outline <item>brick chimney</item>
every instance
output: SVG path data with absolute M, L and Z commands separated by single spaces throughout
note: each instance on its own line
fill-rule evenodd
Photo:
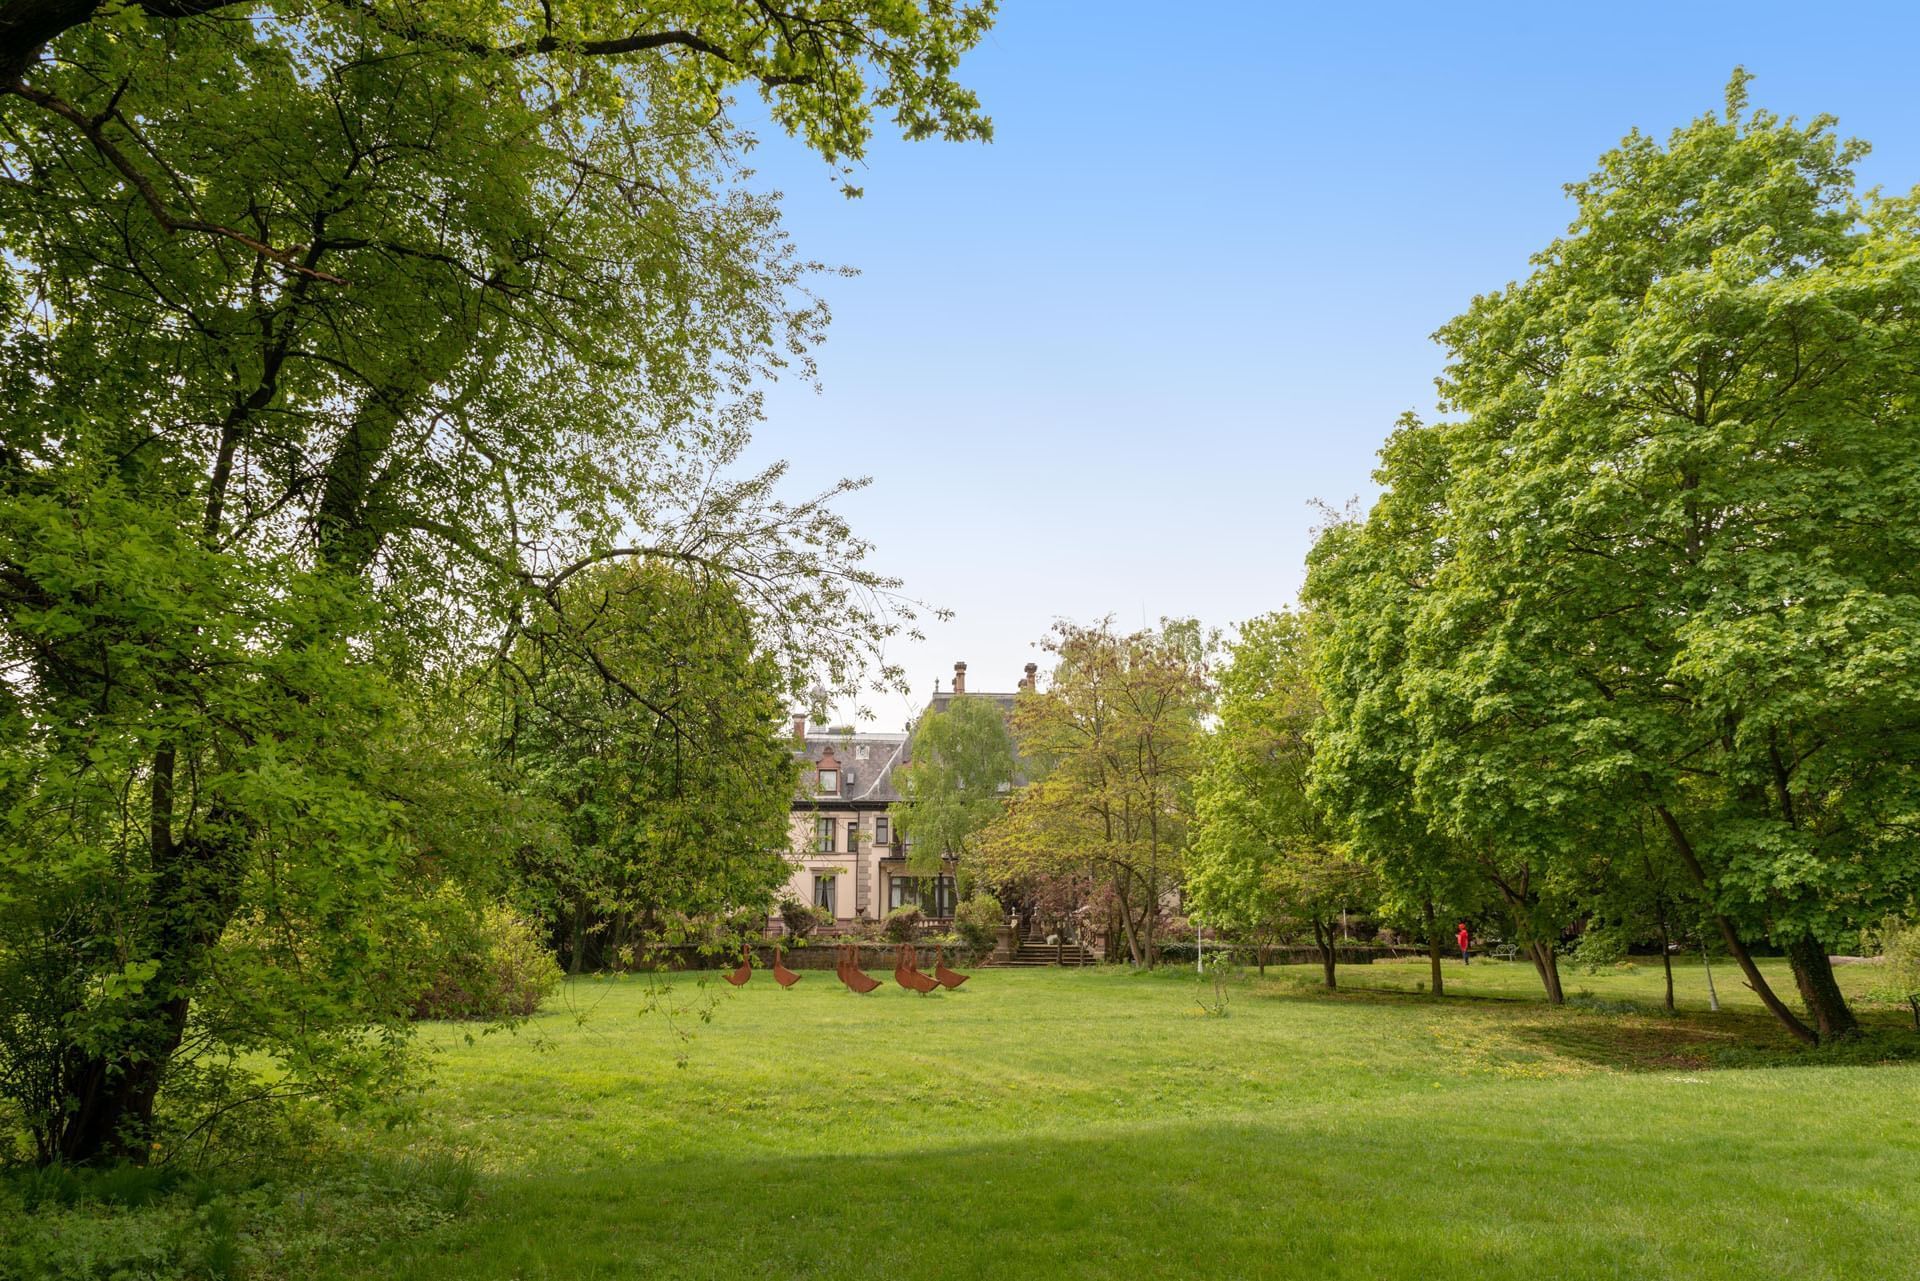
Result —
M 1034 692 L 1037 688 L 1037 663 L 1029 662 L 1024 667 L 1024 678 L 1019 685 L 1020 689 L 1027 692 Z
M 957 695 L 963 694 L 967 691 L 965 685 L 967 665 L 965 661 L 958 661 L 954 665 L 953 693 Z
M 805 713 L 796 713 L 793 717 L 793 738 L 803 740 L 805 735 L 807 717 Z

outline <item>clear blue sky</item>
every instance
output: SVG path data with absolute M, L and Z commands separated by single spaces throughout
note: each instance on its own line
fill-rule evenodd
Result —
M 1561 189 L 1633 126 L 1657 135 L 1719 104 L 1732 66 L 1750 68 L 1754 104 L 1801 117 L 1826 112 L 1875 145 L 1862 180 L 1901 190 L 1920 182 L 1920 100 L 1914 93 L 1920 5 L 1722 4 L 1300 6 L 1006 0 L 998 29 L 963 67 L 997 124 L 992 145 L 879 142 L 859 176 L 866 197 L 849 202 L 799 144 L 767 131 L 755 158 L 760 183 L 785 192 L 788 224 L 805 256 L 860 268 L 859 278 L 819 282 L 836 315 L 821 361 L 822 394 L 793 383 L 773 389 L 754 458 L 790 458 L 796 491 L 855 474 L 875 480 L 846 510 L 913 594 L 957 612 L 897 655 L 912 668 L 917 704 L 965 658 L 973 688 L 1010 689 L 1054 618 L 1195 616 L 1224 627 L 1295 600 L 1317 500 L 1367 496 L 1374 451 L 1403 409 L 1431 410 L 1441 354 L 1429 335 L 1473 296 L 1524 274 L 1527 256 L 1565 228 L 1571 211 Z M 909 700 L 869 699 L 876 728 L 899 728 Z

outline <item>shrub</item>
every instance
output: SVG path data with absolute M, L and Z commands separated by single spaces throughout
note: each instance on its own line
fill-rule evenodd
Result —
M 21 1281 L 211 1281 L 219 1278 L 308 1276 L 342 1253 L 375 1241 L 390 1243 L 430 1230 L 470 1211 L 477 1197 L 478 1173 L 471 1160 L 457 1153 L 435 1153 L 416 1161 L 285 1163 L 277 1168 L 250 1169 L 231 1178 L 191 1174 L 175 1166 L 0 1171 L 0 1277 Z
M 1883 999 L 1907 1003 L 1912 1011 L 1916 1029 L 1920 1031 L 1920 921 L 1904 922 L 1889 916 L 1873 936 L 1884 967 L 1875 986 L 1875 995 Z
M 1628 940 L 1618 929 L 1590 925 L 1582 934 L 1568 957 L 1586 974 L 1593 975 L 1615 966 L 1626 959 Z
M 768 912 L 765 907 L 741 909 L 726 916 L 719 921 L 719 940 L 723 948 L 737 952 L 740 944 L 758 941 L 765 937 Z
M 506 906 L 496 904 L 440 927 L 432 973 L 413 1010 L 415 1019 L 505 1019 L 531 1016 L 562 979 L 560 967 L 538 936 L 532 924 Z
M 989 951 L 997 944 L 999 931 L 1005 919 L 1005 912 L 1000 903 L 988 894 L 978 894 L 955 909 L 954 929 L 967 947 L 978 954 Z
M 915 939 L 924 918 L 920 908 L 910 905 L 906 905 L 891 910 L 885 918 L 883 927 L 885 938 L 896 943 L 909 943 Z
M 823 910 L 803 902 L 796 898 L 788 897 L 780 902 L 779 913 L 788 934 L 797 939 L 804 939 L 824 924 L 831 923 L 832 917 Z

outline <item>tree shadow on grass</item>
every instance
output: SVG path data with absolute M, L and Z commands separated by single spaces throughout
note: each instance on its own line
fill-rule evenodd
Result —
M 1786 1130 L 1743 1109 L 1713 1108 L 1699 1092 L 1647 1082 L 1620 1098 L 1621 1082 L 1592 1077 L 1559 1083 L 1566 1093 L 1514 1086 L 1326 1109 L 1198 1121 L 1136 1115 L 1073 1133 L 829 1156 L 745 1156 L 653 1165 L 638 1151 L 631 1165 L 494 1179 L 477 1214 L 332 1274 L 407 1279 L 779 1278 L 893 1281 L 1162 1277 L 1353 1279 L 1470 1273 L 1478 1278 L 1699 1277 L 1894 1278 L 1920 1251 L 1920 1185 L 1906 1177 L 1920 1149 L 1873 1100 L 1832 1094 L 1792 1101 L 1795 1124 Z
M 1571 1063 L 1626 1072 L 1795 1067 L 1875 1066 L 1920 1060 L 1920 1036 L 1906 1030 L 1897 1013 L 1869 1008 L 1858 1009 L 1864 1036 L 1813 1048 L 1798 1042 L 1764 1010 L 1735 1007 L 1713 1013 L 1685 1009 L 1670 1014 L 1657 1004 L 1595 997 L 1577 988 L 1564 1006 L 1554 1007 L 1541 998 L 1508 993 L 1454 992 L 1437 999 L 1423 991 L 1374 984 L 1349 986 L 1330 992 L 1291 975 L 1253 988 L 1255 998 L 1477 1011 L 1489 1022 L 1491 1035 Z

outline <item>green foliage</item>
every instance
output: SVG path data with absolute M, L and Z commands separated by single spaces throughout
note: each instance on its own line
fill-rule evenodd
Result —
M 1340 845 L 1310 786 L 1313 763 L 1312 734 L 1321 711 L 1310 677 L 1311 655 L 1306 621 L 1297 614 L 1269 614 L 1247 623 L 1229 651 L 1230 662 L 1218 677 L 1217 724 L 1207 743 L 1206 762 L 1196 785 L 1196 828 L 1187 879 L 1188 903 L 1197 917 L 1214 926 L 1244 933 L 1270 929 L 1289 917 L 1309 921 L 1323 933 L 1331 933 L 1325 923 L 1349 909 L 1364 909 L 1374 893 L 1367 870 Z
M 832 918 L 828 913 L 789 895 L 780 901 L 778 910 L 788 935 L 796 939 L 804 940 L 824 924 L 832 924 Z
M 525 851 L 520 881 L 567 942 L 575 968 L 590 949 L 608 962 L 647 931 L 664 937 L 688 919 L 769 906 L 790 871 L 783 857 L 795 765 L 782 730 L 782 682 L 777 663 L 761 648 L 755 620 L 726 578 L 658 559 L 598 565 L 578 574 L 531 616 L 521 634 L 504 692 L 510 752 L 528 790 L 550 808 L 563 839 L 547 849 Z
M 969 949 L 978 955 L 990 951 L 998 944 L 999 933 L 1007 918 L 1006 910 L 999 901 L 987 894 L 977 894 L 958 905 L 955 911 L 954 928 Z
M 1601 973 L 1616 966 L 1627 958 L 1630 940 L 1618 930 L 1591 924 L 1581 935 L 1568 958 L 1587 974 L 1592 975 Z
M 532 923 L 505 904 L 488 904 L 475 915 L 463 904 L 443 896 L 432 940 L 426 951 L 430 967 L 425 986 L 413 1004 L 412 1014 L 415 1019 L 481 1019 L 499 1021 L 525 1018 L 536 1012 L 564 975 Z
M 903 800 L 889 808 L 896 829 L 911 842 L 910 868 L 925 875 L 939 870 L 943 859 L 956 859 L 966 868 L 966 857 L 979 833 L 1002 814 L 1017 771 L 1013 741 L 1001 709 L 990 700 L 959 694 L 943 710 L 927 712 L 914 730 L 911 762 L 894 773 Z
M 1157 957 L 1156 930 L 1166 899 L 1180 884 L 1211 689 L 1206 670 L 1218 637 L 1192 620 L 1167 619 L 1156 629 L 1122 635 L 1107 620 L 1089 627 L 1060 622 L 1047 646 L 1058 658 L 1047 690 L 1018 700 L 1012 724 L 1032 780 L 981 838 L 982 865 L 992 882 L 1063 886 L 1084 902 L 1086 887 L 1098 887 L 1111 907 L 1135 965 L 1151 965 Z
M 1877 949 L 1881 968 L 1874 986 L 1874 994 L 1882 999 L 1909 1003 L 1914 1009 L 1916 1030 L 1920 1030 L 1920 921 L 1904 920 L 1889 916 L 1871 934 L 1872 945 Z
M 1838 140 L 1827 117 L 1801 122 L 1747 109 L 1744 75 L 1735 76 L 1725 113 L 1702 116 L 1661 142 L 1633 133 L 1570 192 L 1578 206 L 1571 231 L 1536 255 L 1528 278 L 1480 298 L 1438 334 L 1448 350 L 1441 425 L 1406 421 L 1382 455 L 1382 496 L 1365 522 L 1338 524 L 1316 549 L 1307 596 L 1327 619 L 1327 792 L 1372 848 L 1400 843 L 1412 868 L 1443 860 L 1480 868 L 1537 952 L 1597 884 L 1664 875 L 1646 860 L 1614 856 L 1657 840 L 1704 900 L 1754 983 L 1739 937 L 1764 937 L 1789 950 L 1822 1032 L 1841 1036 L 1853 1025 L 1825 960 L 1827 946 L 1898 905 L 1920 873 L 1902 816 L 1920 800 L 1920 666 L 1920 601 L 1913 506 L 1920 413 L 1908 383 L 1920 342 L 1903 318 L 1920 302 L 1920 224 L 1914 199 L 1858 195 L 1852 169 L 1865 144 Z M 1615 913 L 1643 915 L 1656 896 L 1601 890 Z M 1779 1001 L 1782 1022 L 1810 1035 Z
M 721 1 L 629 7 L 352 4 L 58 5 L 0 25 L 0 562 L 0 650 L 10 670 L 0 713 L 0 993 L 26 994 L 0 1040 L 0 1082 L 48 1161 L 147 1157 L 167 1079 L 186 1062 L 264 1063 L 285 1087 L 366 1103 L 399 1084 L 424 906 L 448 880 L 477 895 L 504 893 L 510 856 L 540 871 L 533 898 L 563 882 L 551 865 L 580 850 L 613 866 L 614 902 L 647 902 L 644 878 L 717 833 L 695 899 L 727 900 L 726 868 L 765 864 L 752 772 L 722 788 L 710 823 L 674 799 L 741 757 L 680 734 L 683 764 L 601 779 L 611 813 L 593 814 L 558 756 L 521 760 L 517 703 L 488 679 L 577 624 L 570 662 L 597 650 L 594 565 L 623 558 L 680 568 L 694 587 L 652 593 L 679 625 L 709 604 L 724 617 L 708 649 L 683 625 L 637 685 L 630 666 L 595 673 L 607 689 L 651 698 L 683 658 L 711 696 L 729 671 L 749 690 L 853 689 L 912 612 L 832 505 L 850 485 L 792 504 L 776 496 L 781 468 L 734 477 L 765 379 L 810 366 L 825 319 L 770 198 L 747 191 L 726 91 L 756 85 L 779 123 L 834 164 L 862 155 L 879 112 L 910 136 L 985 137 L 989 126 L 954 71 L 991 22 L 991 6 L 821 1 L 765 16 Z M 752 698 L 680 714 L 734 744 Z M 609 835 L 642 802 L 660 818 L 624 841 Z M 619 746 L 639 752 L 644 736 L 630 717 Z M 742 635 L 766 668 L 740 665 Z
M 918 906 L 904 905 L 888 911 L 882 923 L 884 937 L 895 943 L 910 943 L 917 938 L 924 915 Z

